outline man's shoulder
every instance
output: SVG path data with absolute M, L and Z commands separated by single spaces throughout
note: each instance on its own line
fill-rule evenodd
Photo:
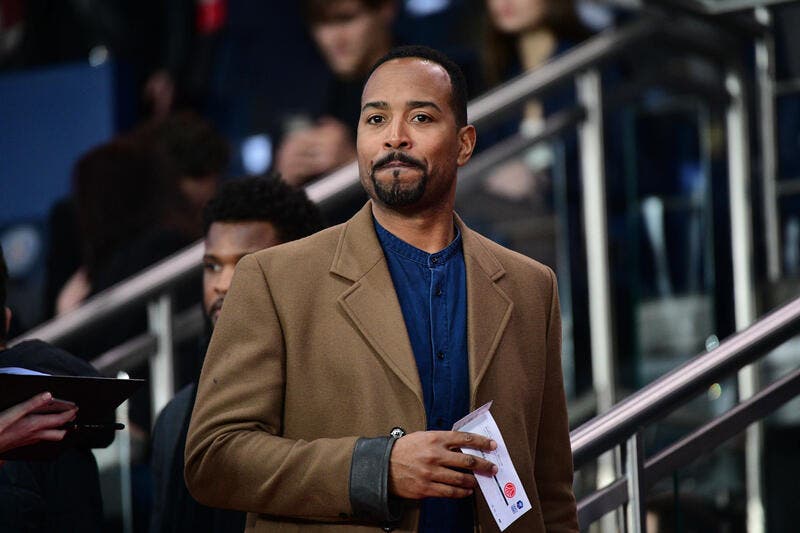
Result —
M 300 264 L 306 264 L 310 262 L 318 263 L 327 257 L 332 259 L 336 251 L 341 234 L 346 223 L 342 223 L 322 230 L 307 237 L 278 245 L 251 254 L 264 271 L 283 268 L 296 268 Z M 326 263 L 325 268 L 329 267 L 330 263 Z
M 519 274 L 527 276 L 532 276 L 546 280 L 551 279 L 554 275 L 553 270 L 546 265 L 532 258 L 503 246 L 483 235 L 473 230 L 468 229 L 478 248 L 490 254 L 499 264 L 505 272 L 512 275 Z

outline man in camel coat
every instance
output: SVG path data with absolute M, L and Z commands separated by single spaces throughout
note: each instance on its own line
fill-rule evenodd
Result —
M 473 475 L 492 475 L 497 467 L 460 449 L 492 451 L 497 443 L 481 435 L 450 431 L 454 422 L 491 399 L 494 416 L 532 507 L 505 530 L 511 532 L 577 531 L 570 444 L 560 361 L 561 332 L 556 279 L 550 268 L 503 248 L 467 228 L 453 212 L 457 169 L 469 160 L 476 142 L 475 128 L 466 123 L 466 92 L 461 72 L 445 56 L 421 46 L 395 49 L 377 63 L 364 88 L 357 144 L 361 181 L 372 200 L 348 222 L 303 239 L 246 256 L 240 260 L 206 357 L 186 444 L 186 481 L 193 496 L 206 505 L 248 511 L 247 531 L 380 531 L 499 531 Z

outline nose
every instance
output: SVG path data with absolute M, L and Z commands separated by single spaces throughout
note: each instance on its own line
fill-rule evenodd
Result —
M 411 140 L 409 136 L 404 121 L 400 120 L 395 120 L 387 130 L 387 137 L 384 143 L 385 148 L 394 150 L 401 149 L 407 149 L 411 147 Z
M 216 281 L 214 288 L 215 292 L 219 295 L 224 296 L 226 295 L 230 286 L 231 282 L 233 276 L 234 268 L 228 267 L 224 267 L 215 281 Z

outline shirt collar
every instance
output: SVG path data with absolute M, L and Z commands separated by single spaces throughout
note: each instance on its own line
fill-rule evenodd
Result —
M 432 267 L 444 265 L 451 258 L 462 251 L 461 240 L 461 233 L 457 225 L 454 224 L 454 228 L 455 234 L 454 238 L 448 246 L 436 253 L 430 254 L 425 251 L 415 247 L 398 238 L 386 229 L 373 217 L 374 226 L 380 243 L 385 252 L 390 252 L 400 256 L 406 259 L 428 267 Z

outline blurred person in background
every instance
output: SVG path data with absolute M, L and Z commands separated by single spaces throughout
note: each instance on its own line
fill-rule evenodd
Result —
M 168 180 L 174 181 L 185 202 L 186 209 L 185 220 L 178 221 L 189 238 L 201 238 L 203 233 L 202 218 L 203 208 L 214 195 L 230 161 L 230 149 L 227 142 L 213 127 L 209 122 L 193 112 L 183 111 L 168 116 L 162 120 L 153 120 L 141 126 L 133 135 L 136 140 L 157 156 Z
M 97 464 L 90 448 L 108 446 L 114 438 L 114 429 L 72 431 L 63 429 L 64 424 L 76 419 L 79 406 L 50 414 L 37 414 L 37 410 L 46 407 L 53 399 L 51 394 L 44 392 L 27 401 L 0 412 L 0 453 L 6 454 L 21 446 L 34 445 L 38 447 L 35 453 L 41 460 L 23 460 L 19 457 L 0 462 L 0 531 L 48 532 L 57 531 L 102 532 L 103 516 L 103 505 Z M 38 340 L 30 340 L 8 347 L 5 342 L 12 311 L 5 306 L 8 275 L 2 249 L 0 247 L 0 309 L 4 318 L 0 321 L 0 367 L 18 367 L 54 375 L 99 377 L 99 373 L 89 364 L 60 349 Z M 114 415 L 112 410 L 108 414 L 110 422 Z
M 235 266 L 242 257 L 250 253 L 312 234 L 323 227 L 318 210 L 302 191 L 294 189 L 277 177 L 237 179 L 226 183 L 206 207 L 204 214 L 205 237 L 204 242 L 203 306 L 206 320 L 206 331 L 209 337 L 219 315 L 229 288 Z M 168 403 L 159 416 L 153 430 L 152 453 L 152 468 L 154 484 L 154 505 L 150 533 L 187 532 L 241 532 L 245 527 L 245 513 L 205 507 L 192 498 L 186 487 L 183 475 L 185 441 L 197 386 L 196 380 L 185 387 Z M 204 355 L 207 338 L 201 351 Z
M 139 109 L 130 116 L 120 117 L 124 126 L 131 126 L 139 115 L 165 116 L 174 106 L 181 90 L 180 86 L 186 75 L 198 25 L 196 21 L 198 8 L 193 0 L 169 0 L 165 2 L 153 0 L 24 0 L 15 12 L 21 19 L 21 41 L 16 54 L 18 58 L 9 65 L 27 67 L 79 61 L 86 61 L 94 65 L 113 60 L 119 68 L 118 73 L 125 86 L 130 83 L 135 92 L 132 99 Z
M 495 86 L 525 72 L 533 70 L 587 38 L 591 34 L 578 17 L 574 2 L 569 0 L 486 0 L 488 19 L 484 62 L 486 78 L 490 86 Z M 532 148 L 525 158 L 514 160 L 502 166 L 487 180 L 487 188 L 497 195 L 511 199 L 522 199 L 539 188 L 538 203 L 543 203 L 542 195 L 548 194 L 550 178 L 548 168 L 552 163 L 553 156 L 549 147 L 542 143 Z M 521 118 L 516 124 L 507 124 L 484 137 L 494 141 L 498 135 L 507 135 L 518 130 L 521 134 L 533 136 L 541 131 L 546 117 L 561 109 L 571 107 L 575 102 L 574 89 L 569 88 L 555 91 L 546 98 L 526 101 Z
M 76 308 L 87 298 L 137 273 L 146 267 L 191 243 L 185 227 L 185 214 L 189 207 L 155 156 L 143 147 L 129 140 L 119 139 L 93 149 L 79 160 L 73 171 L 73 192 L 78 229 L 81 241 L 81 265 L 60 290 L 56 303 L 56 313 L 61 314 Z
M 286 126 L 287 131 L 276 155 L 276 168 L 287 182 L 296 186 L 334 170 L 355 159 L 355 137 L 360 109 L 361 90 L 371 65 L 388 51 L 394 43 L 393 25 L 398 7 L 395 0 L 302 0 L 302 12 L 312 36 L 332 74 L 325 103 L 320 118 L 297 117 Z
M 489 22 L 486 38 L 485 59 L 485 69 L 488 82 L 492 86 L 509 79 L 523 72 L 534 69 L 589 37 L 590 33 L 578 16 L 574 2 L 570 0 L 486 0 Z M 541 110 L 530 108 L 526 110 L 526 116 L 535 116 L 536 110 L 541 117 Z
M 103 288 L 123 279 L 123 274 L 132 275 L 202 236 L 202 208 L 215 193 L 229 163 L 230 151 L 227 142 L 206 120 L 194 113 L 186 111 L 144 123 L 123 143 L 124 149 L 98 150 L 90 159 L 96 163 L 86 165 L 87 169 L 108 165 L 107 179 L 90 170 L 90 176 L 76 177 L 85 182 L 80 186 L 82 203 L 90 212 L 78 214 L 77 182 L 74 188 L 72 199 L 59 202 L 52 209 L 49 222 L 51 235 L 48 251 L 45 308 L 52 316 L 73 309 L 95 291 L 89 291 L 84 254 L 86 245 L 91 249 L 111 246 L 96 241 L 123 243 L 147 227 L 152 250 L 139 250 L 131 268 L 118 267 L 119 272 L 102 282 Z M 88 222 L 89 215 L 96 221 L 110 216 L 114 219 L 100 225 Z M 140 214 L 119 208 L 126 205 L 137 206 L 136 210 L 145 210 Z M 115 156 L 122 167 L 130 163 L 132 170 L 115 169 Z M 145 173 L 140 179 L 133 172 Z M 103 232 L 102 236 L 93 236 L 96 231 Z M 105 193 L 109 194 L 107 203 L 103 200 Z M 162 229 L 149 228 L 155 225 Z

